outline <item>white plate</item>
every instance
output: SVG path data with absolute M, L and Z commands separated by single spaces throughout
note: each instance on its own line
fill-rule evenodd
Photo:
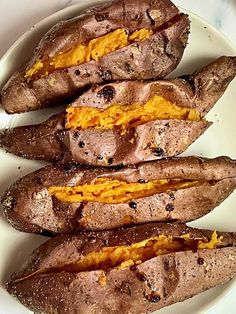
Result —
M 185 155 L 196 154 L 211 157 L 219 155 L 227 155 L 236 159 L 235 123 L 236 111 L 235 101 L 236 97 L 236 80 L 234 80 L 222 98 L 208 115 L 208 120 L 213 121 L 214 125 L 198 140 L 189 148 Z M 41 236 L 17 232 L 0 217 L 0 302 L 1 306 L 0 313 L 20 314 L 31 313 L 16 301 L 4 291 L 3 283 L 13 271 L 18 269 L 33 249 L 47 239 Z M 188 73 L 222 55 L 236 55 L 236 50 L 228 40 L 218 31 L 194 14 L 189 13 L 192 22 L 190 40 L 182 61 L 177 70 L 171 76 Z M 0 89 L 14 70 L 20 66 L 31 54 L 37 42 L 43 33 L 59 20 L 74 16 L 80 11 L 89 5 L 104 1 L 81 0 L 80 4 L 65 9 L 47 18 L 38 24 L 17 41 L 0 60 Z M 236 283 L 235 279 L 229 283 L 211 290 L 184 302 L 176 304 L 158 311 L 159 314 L 169 314 L 173 311 L 177 314 L 191 314 L 202 313 L 218 302 Z M 8 154 L 0 150 L 0 195 L 12 183 L 18 178 L 27 173 L 42 167 L 45 163 L 36 161 L 30 161 Z M 191 224 L 198 227 L 232 231 L 236 231 L 236 217 L 235 213 L 236 201 L 236 193 L 234 193 L 210 214 Z M 0 129 L 13 126 L 38 122 L 43 120 L 54 112 L 54 108 L 20 115 L 9 116 L 0 109 Z

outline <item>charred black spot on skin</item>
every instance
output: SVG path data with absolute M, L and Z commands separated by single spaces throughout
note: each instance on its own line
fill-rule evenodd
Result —
M 123 282 L 119 285 L 121 286 L 116 287 L 118 288 L 116 289 L 122 293 L 129 295 L 131 295 L 130 283 L 125 281 L 121 281 Z
M 73 137 L 77 139 L 80 135 L 81 134 L 77 131 L 75 131 L 73 135 Z
M 136 272 L 137 270 L 137 266 L 136 265 L 132 265 L 130 268 L 130 270 Z
M 96 241 L 96 237 L 94 236 L 89 236 L 88 238 L 88 242 L 91 243 L 95 243 Z
M 104 241 L 103 239 L 103 244 L 106 245 L 108 245 L 108 241 L 109 242 L 106 238 Z
M 138 279 L 139 280 L 143 282 L 147 282 L 147 278 L 145 274 L 144 276 L 144 274 L 140 272 L 136 272 L 136 275 Z M 136 270 L 137 269 L 133 270 L 136 271 Z
M 153 303 L 156 303 L 160 301 L 161 299 L 160 295 L 158 294 L 154 291 L 152 292 L 150 293 L 152 294 L 146 295 L 144 292 L 144 296 L 149 302 Z
M 129 207 L 133 209 L 136 209 L 137 207 L 137 203 L 136 203 L 132 201 L 130 202 L 129 203 Z
M 134 21 L 138 22 L 139 25 L 142 21 L 142 15 L 136 14 L 133 16 L 132 16 L 131 20 Z
M 83 74 L 83 78 L 89 78 L 91 75 L 91 73 L 85 72 L 87 73 Z
M 134 265 L 130 267 L 130 270 L 134 272 L 138 280 L 145 283 L 149 289 L 153 290 L 156 288 L 154 287 L 153 287 L 152 283 L 148 280 L 147 276 L 142 272 L 139 271 L 137 265 Z
M 113 163 L 113 158 L 109 158 L 108 161 L 108 163 L 109 165 Z
M 115 88 L 111 86 L 110 87 L 109 85 L 104 87 L 99 91 L 98 92 L 98 97 L 104 98 L 105 102 L 111 102 L 115 96 Z
M 198 257 L 197 262 L 199 265 L 203 265 L 204 263 L 204 259 L 200 257 Z
M 78 70 L 74 70 L 76 71 L 74 72 L 76 76 L 79 76 L 80 74 L 80 70 L 76 69 Z
M 126 62 L 125 65 L 125 70 L 128 72 L 126 73 L 130 73 L 129 74 L 133 72 L 133 69 L 130 64 Z
M 164 150 L 162 148 L 158 147 L 159 148 L 155 148 L 153 151 L 153 154 L 158 157 L 160 157 L 164 156 Z
M 28 154 L 25 153 L 21 151 L 20 150 L 17 154 L 17 156 L 27 159 L 28 158 Z
M 36 47 L 34 50 L 35 55 L 39 50 L 39 47 Z
M 97 157 L 98 160 L 103 160 L 103 156 L 99 155 Z
M 147 181 L 143 179 L 140 179 L 139 178 L 138 183 L 146 183 Z
M 97 22 L 101 22 L 105 20 L 109 17 L 109 12 L 103 12 L 101 13 L 97 13 L 95 14 L 95 18 Z
M 112 73 L 108 70 L 100 70 L 99 75 L 102 80 L 106 82 L 107 81 L 111 81 L 112 79 Z
M 167 192 L 167 193 L 169 196 L 171 200 L 175 200 L 175 196 L 173 192 L 169 191 L 171 192 Z
M 173 203 L 168 203 L 165 208 L 167 210 L 165 211 L 172 212 L 175 208 Z
M 78 145 L 79 145 L 80 148 L 84 148 L 85 147 L 85 143 L 82 141 L 80 141 Z
M 181 79 L 186 83 L 190 85 L 193 91 L 195 91 L 194 77 L 190 75 L 183 75 L 179 78 Z

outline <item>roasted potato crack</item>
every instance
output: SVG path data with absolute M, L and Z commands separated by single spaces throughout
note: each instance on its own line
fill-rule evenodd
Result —
M 20 281 L 36 276 L 43 273 L 54 273 L 65 272 L 74 273 L 85 272 L 95 270 L 100 270 L 107 271 L 114 268 L 123 269 L 136 265 L 138 265 L 157 256 L 175 252 L 191 250 L 194 251 L 204 249 L 215 249 L 221 246 L 222 236 L 217 235 L 216 230 L 211 234 L 211 239 L 203 238 L 198 239 L 192 238 L 187 233 L 179 237 L 172 237 L 161 234 L 130 245 L 126 245 L 110 247 L 104 247 L 99 251 L 93 251 L 81 257 L 77 262 L 64 265 L 60 267 L 42 269 L 26 277 L 21 278 Z M 104 275 L 99 279 L 101 280 L 100 284 L 105 286 L 106 282 L 105 272 Z
M 67 112 L 66 129 L 85 129 L 89 128 L 104 129 L 109 129 L 118 128 L 122 134 L 126 133 L 127 129 L 134 128 L 142 124 L 159 119 L 163 120 L 166 119 L 173 119 L 195 121 L 199 121 L 201 120 L 199 112 L 195 109 L 182 107 L 170 102 L 161 96 L 155 95 L 144 104 L 136 103 L 130 105 L 118 104 L 113 104 L 108 108 L 103 110 L 96 108 L 87 106 L 75 107 L 68 107 Z
M 136 42 L 142 41 L 150 37 L 154 32 L 150 29 L 143 28 L 136 31 L 129 35 L 126 29 L 118 29 L 103 36 L 90 40 L 89 43 L 79 44 L 73 47 L 69 50 L 65 52 L 60 53 L 51 60 L 46 61 L 38 60 L 25 72 L 25 77 L 31 77 L 36 76 L 47 75 L 57 69 L 66 68 L 78 65 L 93 60 L 97 61 L 103 56 Z
M 123 203 L 133 199 L 141 198 L 153 195 L 158 193 L 162 193 L 168 190 L 178 190 L 197 186 L 201 184 L 201 181 L 188 180 L 184 181 L 178 180 L 170 180 L 166 179 L 160 180 L 154 180 L 142 183 L 137 182 L 133 183 L 129 183 L 124 181 L 109 179 L 111 178 L 98 178 L 94 183 L 75 186 L 73 187 L 67 186 L 61 187 L 53 186 L 48 189 L 49 193 L 54 196 L 58 199 L 63 202 L 79 202 L 88 201 L 106 203 L 110 204 L 114 204 Z

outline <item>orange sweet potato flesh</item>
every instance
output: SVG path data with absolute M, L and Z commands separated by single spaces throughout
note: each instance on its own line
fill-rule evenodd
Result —
M 80 43 L 76 45 L 67 51 L 61 52 L 52 58 L 44 62 L 39 59 L 25 72 L 25 77 L 33 79 L 48 75 L 57 69 L 61 69 L 79 65 L 93 60 L 97 61 L 104 56 L 110 53 L 127 46 L 135 42 L 139 42 L 149 38 L 154 32 L 150 29 L 143 28 L 136 31 L 129 35 L 126 29 L 118 29 L 105 35 L 92 39 L 87 43 Z
M 103 110 L 87 106 L 71 107 L 67 108 L 66 125 L 66 129 L 75 129 L 82 130 L 90 128 L 106 130 L 117 128 L 116 129 L 120 130 L 121 135 L 124 135 L 130 129 L 149 122 L 157 120 L 165 120 L 170 119 L 194 121 L 201 121 L 200 113 L 195 109 L 182 107 L 175 104 L 158 95 L 154 95 L 143 104 L 135 103 L 128 106 L 123 104 L 118 104 L 114 103 L 109 107 Z

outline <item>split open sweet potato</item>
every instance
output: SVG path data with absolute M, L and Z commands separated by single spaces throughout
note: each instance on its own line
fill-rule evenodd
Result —
M 171 304 L 185 300 L 199 293 L 228 281 L 236 275 L 236 233 L 217 232 L 189 228 L 184 225 L 170 224 L 147 224 L 141 226 L 111 231 L 89 232 L 80 234 L 76 236 L 64 235 L 51 239 L 37 249 L 31 256 L 27 264 L 21 272 L 13 274 L 7 285 L 7 290 L 21 302 L 34 312 L 53 313 L 105 314 L 110 313 L 122 313 L 126 314 L 149 313 Z
M 53 27 L 41 40 L 33 56 L 26 65 L 13 74 L 1 92 L 1 102 L 7 113 L 16 113 L 34 110 L 44 107 L 58 104 L 73 98 L 85 87 L 94 84 L 118 80 L 138 80 L 158 78 L 162 78 L 174 70 L 180 61 L 187 43 L 190 23 L 187 15 L 181 14 L 177 7 L 169 0 L 115 0 L 108 4 L 89 9 L 73 19 L 62 21 Z
M 66 162 L 74 161 L 82 164 L 88 164 L 96 166 L 111 166 L 123 164 L 131 164 L 178 155 L 184 151 L 212 124 L 203 118 L 222 95 L 236 74 L 236 57 L 221 57 L 215 61 L 194 74 L 177 79 L 148 82 L 128 81 L 112 83 L 106 85 L 93 87 L 82 95 L 69 107 L 66 112 L 55 115 L 39 125 L 23 126 L 3 132 L 0 138 L 0 145 L 10 152 L 26 158 L 53 161 L 62 160 Z
M 118 169 L 111 168 L 86 168 L 78 166 L 51 165 L 27 175 L 19 180 L 8 189 L 2 199 L 3 211 L 8 220 L 16 229 L 28 232 L 53 234 L 62 233 L 75 233 L 82 229 L 93 230 L 106 230 L 128 225 L 139 224 L 154 221 L 172 221 L 185 222 L 193 220 L 205 215 L 223 201 L 236 188 L 236 162 L 226 157 L 221 157 L 214 159 L 208 159 L 193 157 L 186 157 L 145 163 L 135 166 Z

